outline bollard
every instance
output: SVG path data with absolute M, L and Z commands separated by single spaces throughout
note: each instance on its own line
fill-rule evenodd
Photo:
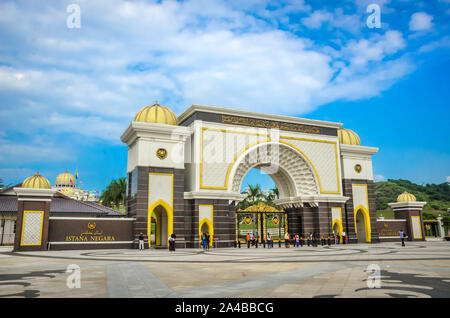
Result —
M 237 246 L 237 242 L 235 240 L 234 242 L 234 248 L 238 247 Z
M 258 248 L 258 241 L 255 242 L 255 247 Z
M 281 248 L 281 239 L 279 239 L 279 248 Z
M 242 241 L 238 240 L 238 248 L 241 248 L 241 242 Z
M 265 244 L 266 246 L 265 241 L 265 240 L 262 241 L 263 245 L 263 248 L 265 248 Z

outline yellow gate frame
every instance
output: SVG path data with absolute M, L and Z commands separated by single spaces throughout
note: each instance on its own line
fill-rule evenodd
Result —
M 209 233 L 211 238 L 209 244 L 211 246 L 213 246 L 214 230 L 213 222 L 214 210 L 214 205 L 210 204 L 199 204 L 199 209 L 201 205 L 202 206 L 207 206 L 211 207 L 211 220 L 205 217 L 199 222 L 199 236 L 201 241 L 202 234 L 201 229 L 204 223 L 205 224 L 206 223 L 208 227 L 209 231 L 207 232 Z
M 362 205 L 360 205 L 355 208 L 354 212 L 355 232 L 357 234 L 356 216 L 359 210 L 362 214 L 364 219 L 366 239 L 366 242 L 369 243 L 371 242 L 371 230 L 370 217 L 369 213 L 366 208 Z
M 151 216 L 154 211 L 155 208 L 160 205 L 164 208 L 167 214 L 167 234 L 170 235 L 173 233 L 173 211 L 169 204 L 168 204 L 163 200 L 160 199 L 152 204 L 149 208 L 148 211 L 148 224 L 147 233 L 149 233 L 148 238 L 148 242 L 149 248 L 151 245 L 151 240 L 150 238 L 152 233 L 151 232 Z M 155 232 L 155 245 L 159 245 L 161 244 L 159 236 L 158 237 L 159 231 L 158 226 L 156 226 Z M 157 218 L 157 225 L 159 221 L 160 223 L 161 216 L 156 212 L 155 211 L 155 215 Z

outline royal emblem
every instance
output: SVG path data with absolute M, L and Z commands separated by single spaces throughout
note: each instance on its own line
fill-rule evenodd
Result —
M 279 218 L 276 216 L 272 218 L 272 222 L 274 225 L 278 225 L 279 223 Z
M 164 160 L 167 156 L 167 150 L 163 148 L 159 148 L 156 153 L 156 155 L 159 159 Z
M 96 224 L 94 221 L 93 223 L 89 222 L 88 223 L 88 227 L 91 231 L 92 230 L 96 228 Z

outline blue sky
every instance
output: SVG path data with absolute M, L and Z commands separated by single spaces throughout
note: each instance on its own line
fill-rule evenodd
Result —
M 7 183 L 18 183 L 38 170 L 53 183 L 57 175 L 66 170 L 73 172 L 77 168 L 84 187 L 91 190 L 103 190 L 111 179 L 126 175 L 126 147 L 119 138 L 137 110 L 156 99 L 179 114 L 193 103 L 213 105 L 341 122 L 359 134 L 363 145 L 380 147 L 380 152 L 373 157 L 375 179 L 404 178 L 419 183 L 440 183 L 450 179 L 449 105 L 448 74 L 450 67 L 449 52 L 450 0 L 422 1 L 278 1 L 126 1 L 118 0 L 74 1 L 5 1 L 0 2 L 0 176 Z M 81 9 L 81 28 L 68 28 L 66 7 L 75 2 Z M 370 14 L 365 11 L 372 2 L 381 8 L 381 28 L 368 28 L 366 21 Z M 243 183 L 261 183 L 265 189 L 272 186 L 267 178 L 251 172 Z

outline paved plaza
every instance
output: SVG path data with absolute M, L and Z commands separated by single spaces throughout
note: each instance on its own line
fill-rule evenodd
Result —
M 24 252 L 12 253 L 10 247 L 0 247 L 0 297 L 150 297 L 154 298 L 167 297 L 179 298 L 236 297 L 240 298 L 317 297 L 450 297 L 450 242 L 427 242 L 408 242 L 406 248 L 396 243 L 339 245 L 327 247 L 280 248 L 276 245 L 273 249 L 255 248 L 232 248 L 203 250 L 199 249 L 179 249 L 173 253 L 166 250 L 101 250 Z M 67 281 L 71 273 L 66 273 L 67 265 L 76 264 L 80 269 L 80 288 L 68 288 Z M 377 273 L 367 270 L 372 263 L 380 267 L 380 288 L 369 288 L 367 282 L 375 282 L 372 276 Z

